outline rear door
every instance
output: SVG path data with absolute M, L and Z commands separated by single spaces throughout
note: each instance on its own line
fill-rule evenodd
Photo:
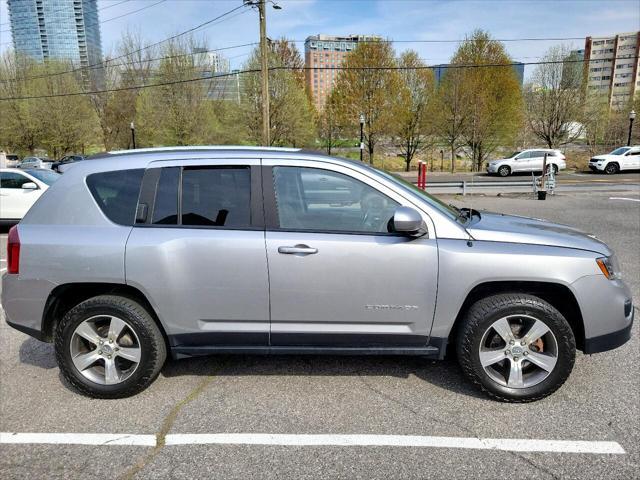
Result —
M 634 169 L 640 169 L 640 149 L 632 149 L 623 156 L 623 160 L 622 162 L 621 169 L 627 170 Z
M 267 224 L 266 241 L 269 266 L 271 310 L 271 345 L 288 347 L 353 348 L 395 347 L 401 348 L 426 346 L 434 312 L 438 271 L 437 244 L 430 226 L 431 237 L 412 238 L 388 232 L 388 223 L 398 205 L 415 206 L 396 193 L 361 173 L 347 167 L 309 161 L 282 162 L 264 159 L 264 178 L 265 211 Z M 430 219 L 424 214 L 425 221 L 430 224 Z
M 172 347 L 189 350 L 235 346 L 267 346 L 269 334 L 269 308 L 267 262 L 265 250 L 260 167 L 256 158 L 204 161 L 155 162 L 145 173 L 138 209 L 137 220 L 127 244 L 126 263 L 127 282 L 143 291 L 153 303 L 167 332 Z

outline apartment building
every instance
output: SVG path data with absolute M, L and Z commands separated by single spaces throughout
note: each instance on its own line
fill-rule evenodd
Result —
M 640 90 L 640 31 L 636 32 L 622 33 L 606 37 L 587 37 L 585 44 L 585 74 L 587 88 L 590 93 L 599 93 L 608 95 L 610 108 L 618 110 L 626 108 L 630 102 Z
M 362 35 L 334 36 L 318 34 L 313 36 L 309 36 L 305 41 L 305 80 L 308 91 L 311 93 L 312 99 L 317 110 L 321 111 L 340 71 L 331 68 L 339 67 L 348 53 L 355 49 L 359 42 L 380 40 L 380 37 Z

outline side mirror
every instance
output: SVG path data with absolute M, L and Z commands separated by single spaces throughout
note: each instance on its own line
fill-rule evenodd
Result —
M 23 184 L 21 188 L 27 190 L 36 190 L 39 188 L 36 183 L 32 182 L 27 182 Z
M 416 210 L 410 207 L 400 206 L 395 211 L 392 219 L 394 232 L 403 233 L 412 236 L 421 236 L 427 233 L 422 217 Z

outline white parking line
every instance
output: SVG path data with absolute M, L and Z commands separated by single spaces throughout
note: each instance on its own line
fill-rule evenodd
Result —
M 613 200 L 623 200 L 636 202 L 640 202 L 640 199 L 629 198 L 623 197 L 611 197 L 608 199 Z
M 123 445 L 152 446 L 156 446 L 156 435 L 108 434 L 84 433 L 20 433 L 0 432 L 0 444 L 48 444 L 71 445 Z
M 255 445 L 278 446 L 320 446 L 365 447 L 369 446 L 466 449 L 529 452 L 575 453 L 590 454 L 622 454 L 626 452 L 619 443 L 608 441 L 582 441 L 523 439 L 506 439 L 393 435 L 272 434 L 170 434 L 165 437 L 165 446 L 192 445 Z M 0 444 L 50 444 L 73 445 L 123 445 L 156 446 L 156 437 L 152 435 L 57 433 L 6 433 L 0 433 Z

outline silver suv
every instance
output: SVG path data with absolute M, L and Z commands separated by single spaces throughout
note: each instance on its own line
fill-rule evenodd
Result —
M 125 397 L 141 391 L 156 378 L 169 351 L 174 358 L 211 354 L 390 354 L 442 359 L 448 348 L 455 351 L 465 374 L 484 391 L 498 400 L 522 402 L 542 398 L 560 387 L 572 370 L 577 349 L 589 354 L 616 348 L 629 340 L 634 311 L 629 289 L 621 279 L 613 252 L 603 242 L 572 228 L 544 221 L 451 207 L 389 174 L 356 162 L 286 149 L 195 147 L 114 152 L 79 163 L 49 189 L 8 236 L 8 271 L 3 277 L 2 300 L 8 324 L 43 341 L 54 342 L 61 373 L 80 393 L 103 398 Z

